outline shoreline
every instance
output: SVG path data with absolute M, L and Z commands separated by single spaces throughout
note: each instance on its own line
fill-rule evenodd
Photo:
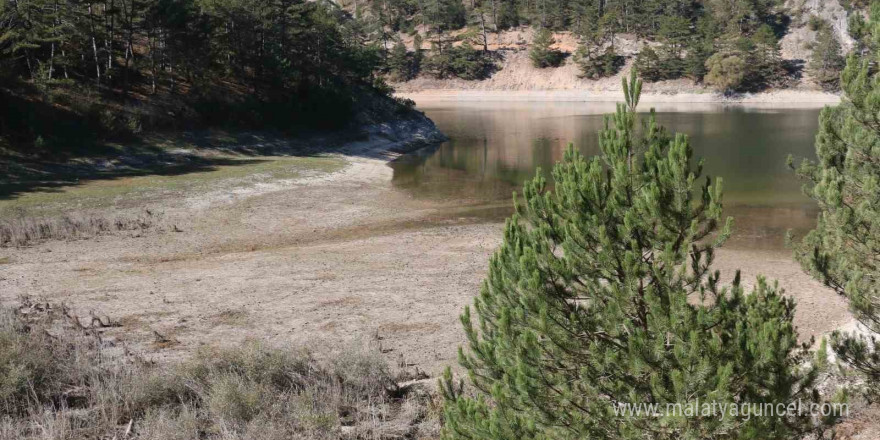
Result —
M 146 133 L 132 148 L 120 148 L 111 154 L 104 151 L 58 161 L 0 151 L 0 168 L 7 173 L 0 181 L 0 199 L 14 200 L 29 194 L 68 187 L 78 187 L 82 182 L 173 173 L 184 174 L 209 171 L 231 159 L 244 159 L 325 155 L 354 156 L 377 159 L 388 162 L 399 156 L 445 140 L 446 136 L 420 111 L 412 109 L 403 117 L 381 122 L 362 124 L 344 130 L 300 136 L 292 136 L 268 132 L 215 130 Z
M 418 104 L 426 102 L 474 102 L 487 101 L 510 102 L 546 102 L 550 101 L 567 102 L 618 102 L 622 100 L 622 90 L 585 90 L 581 89 L 559 90 L 474 90 L 452 89 L 427 89 L 419 91 L 394 93 L 397 97 L 411 99 Z M 714 92 L 698 93 L 654 93 L 647 91 L 642 95 L 641 103 L 717 104 L 753 105 L 780 108 L 820 108 L 826 105 L 835 105 L 841 102 L 841 95 L 817 91 L 795 90 L 776 90 L 762 93 L 725 96 Z

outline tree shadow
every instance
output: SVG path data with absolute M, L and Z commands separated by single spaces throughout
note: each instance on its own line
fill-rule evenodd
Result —
M 792 59 L 788 60 L 782 60 L 782 66 L 785 71 L 788 78 L 792 81 L 800 81 L 803 77 L 803 73 L 805 69 L 806 64 L 805 60 L 799 59 Z
M 792 18 L 790 15 L 783 12 L 780 12 L 776 14 L 771 16 L 771 20 L 768 24 L 772 29 L 777 38 L 777 39 L 781 39 L 788 33 L 792 23 Z
M 98 164 L 73 163 L 69 164 L 26 162 L 11 162 L 0 159 L 0 167 L 4 177 L 0 179 L 0 200 L 13 200 L 26 193 L 55 193 L 62 192 L 63 188 L 80 185 L 91 181 L 106 180 L 110 181 L 127 178 L 151 175 L 169 177 L 195 173 L 203 173 L 215 171 L 224 166 L 244 166 L 268 162 L 268 159 L 247 159 L 209 158 L 190 156 L 185 159 L 176 158 L 174 162 L 153 162 L 138 164 L 132 162 L 110 166 Z
M 203 130 L 183 132 L 155 133 L 123 143 L 107 143 L 102 148 L 90 150 L 92 154 L 80 154 L 57 160 L 46 155 L 0 154 L 0 200 L 12 200 L 26 193 L 41 192 L 61 192 L 63 188 L 99 180 L 112 180 L 151 175 L 168 177 L 216 171 L 221 167 L 254 165 L 271 161 L 270 157 L 317 157 L 333 154 L 387 160 L 390 155 L 408 153 L 433 144 L 436 140 L 400 142 L 411 134 L 409 122 L 419 123 L 418 118 L 402 119 L 400 124 L 378 124 L 382 129 L 370 132 L 359 129 L 353 129 L 330 133 L 319 131 L 300 133 L 295 136 L 275 131 L 247 131 Z

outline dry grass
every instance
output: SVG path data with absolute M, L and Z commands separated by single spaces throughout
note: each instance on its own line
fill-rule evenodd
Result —
M 159 217 L 148 210 L 135 217 L 122 217 L 110 218 L 86 215 L 70 215 L 53 218 L 35 218 L 21 216 L 9 219 L 0 220 L 0 247 L 20 247 L 47 240 L 64 240 L 89 238 L 104 234 L 120 231 L 139 231 L 148 229 L 156 225 Z
M 213 325 L 242 326 L 248 322 L 248 312 L 243 309 L 239 310 L 225 310 L 210 317 L 209 319 Z
M 235 439 L 331 439 L 436 438 L 438 425 L 432 394 L 397 385 L 410 377 L 396 376 L 375 351 L 347 350 L 343 355 L 320 361 L 307 351 L 274 349 L 255 342 L 230 350 L 205 349 L 183 364 L 165 368 L 147 362 L 101 339 L 97 328 L 82 326 L 79 321 L 47 305 L 26 302 L 16 310 L 3 309 L 0 315 L 0 439 L 154 439 L 158 440 Z

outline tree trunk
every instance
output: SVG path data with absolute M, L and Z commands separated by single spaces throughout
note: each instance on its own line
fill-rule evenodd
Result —
M 95 35 L 94 24 L 93 6 L 90 2 L 88 5 L 88 13 L 90 25 L 90 34 L 94 59 L 96 70 L 96 84 L 100 86 L 101 78 L 100 62 L 98 54 Z
M 481 25 L 483 41 L 483 48 L 484 52 L 488 52 L 488 41 L 486 28 L 485 23 L 485 18 L 482 10 L 480 10 L 479 14 Z

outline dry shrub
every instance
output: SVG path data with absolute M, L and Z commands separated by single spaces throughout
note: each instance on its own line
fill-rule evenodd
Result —
M 20 216 L 15 218 L 0 220 L 0 247 L 19 247 L 46 240 L 61 240 L 89 238 L 104 234 L 120 231 L 137 231 L 149 229 L 157 224 L 159 218 L 150 211 L 146 211 L 138 216 L 109 218 L 97 216 L 83 215 L 72 215 L 53 218 L 36 218 Z
M 439 428 L 431 392 L 397 385 L 406 377 L 395 375 L 375 352 L 348 350 L 344 355 L 321 361 L 304 349 L 275 349 L 254 341 L 232 349 L 202 349 L 190 360 L 176 366 L 164 367 L 146 362 L 100 337 L 97 329 L 82 327 L 66 314 L 48 306 L 27 302 L 16 310 L 2 309 L 0 334 L 0 439 L 77 439 L 96 438 L 176 440 L 219 439 L 227 440 L 434 438 Z

